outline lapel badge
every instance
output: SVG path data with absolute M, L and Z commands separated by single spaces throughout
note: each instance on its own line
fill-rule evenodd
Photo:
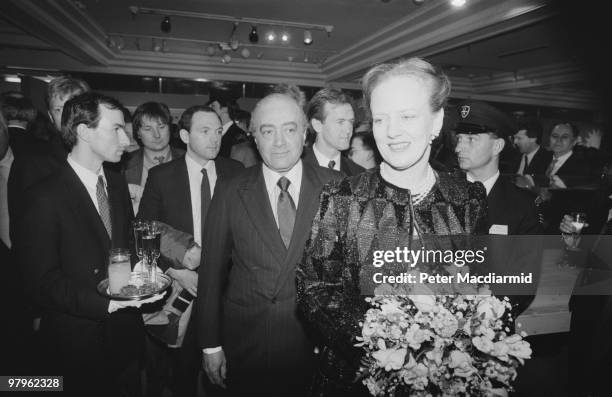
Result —
M 462 104 L 460 113 L 462 118 L 465 119 L 469 114 L 471 109 L 469 105 L 463 105 Z

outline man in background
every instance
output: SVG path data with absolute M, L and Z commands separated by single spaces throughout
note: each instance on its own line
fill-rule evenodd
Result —
M 238 107 L 235 102 L 221 97 L 213 97 L 208 101 L 207 105 L 214 109 L 221 119 L 223 136 L 220 149 L 219 156 L 229 158 L 231 154 L 232 148 L 235 145 L 246 140 L 246 131 L 240 128 L 235 122 L 235 118 Z
M 358 175 L 365 169 L 342 155 L 342 151 L 349 149 L 355 121 L 354 111 L 351 98 L 341 91 L 328 88 L 318 90 L 308 104 L 306 113 L 312 130 L 316 132 L 316 138 L 311 148 L 304 148 L 304 161 L 310 164 L 314 164 L 341 172 L 348 176 Z
M 515 174 L 527 176 L 528 175 L 544 175 L 544 174 L 553 154 L 541 146 L 543 131 L 541 123 L 535 119 L 527 119 L 519 122 L 517 131 L 513 136 L 514 143 L 521 155 L 520 160 L 517 164 L 515 163 L 513 171 Z

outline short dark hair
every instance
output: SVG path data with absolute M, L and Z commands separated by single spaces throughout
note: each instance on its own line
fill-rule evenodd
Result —
M 97 128 L 100 120 L 100 106 L 104 106 L 109 109 L 113 109 L 121 110 L 122 104 L 114 98 L 110 97 L 94 92 L 87 92 L 76 96 L 67 101 L 64 105 L 61 122 L 61 135 L 65 145 L 70 149 L 74 147 L 78 140 L 77 128 L 80 124 L 84 124 L 90 128 Z
M 236 112 L 235 121 L 238 122 L 243 122 L 248 126 L 250 122 L 251 117 L 251 113 L 245 110 L 239 110 Z
M 138 106 L 134 112 L 132 117 L 133 129 L 135 133 L 134 135 L 137 136 L 136 132 L 138 132 L 142 126 L 144 117 L 152 119 L 159 119 L 164 123 L 170 125 L 172 120 L 172 117 L 169 109 L 167 105 L 163 103 L 159 102 L 147 102 Z
M 350 105 L 354 112 L 354 105 L 352 97 L 340 90 L 329 88 L 323 88 L 315 93 L 307 105 L 306 113 L 309 123 L 313 118 L 323 122 L 326 116 L 324 113 L 325 104 L 329 103 L 334 105 L 345 104 Z
M 221 108 L 228 108 L 228 117 L 233 120 L 235 116 L 237 111 L 239 108 L 235 100 L 231 100 L 225 97 L 221 96 L 211 96 L 209 100 L 205 105 L 210 107 L 214 102 L 218 102 Z
M 126 107 L 122 107 L 122 109 L 121 109 L 123 113 L 125 123 L 132 123 L 132 116 L 130 111 Z
M 7 122 L 14 120 L 30 123 L 34 121 L 37 112 L 33 104 L 29 98 L 10 95 L 4 96 L 3 94 L 2 103 L 2 112 Z
M 524 119 L 518 121 L 517 131 L 525 130 L 528 137 L 536 139 L 536 143 L 539 144 L 541 143 L 543 134 L 543 128 L 541 123 L 539 120 L 532 118 Z
M 48 108 L 52 98 L 56 96 L 63 98 L 68 96 L 70 98 L 83 93 L 90 91 L 90 87 L 84 80 L 67 76 L 60 76 L 52 79 L 47 88 L 47 92 L 46 103 Z
M 190 107 L 183 112 L 181 116 L 178 124 L 180 129 L 184 129 L 189 132 L 190 132 L 193 116 L 194 114 L 198 112 L 211 113 L 215 115 L 219 119 L 220 123 L 222 121 L 215 111 L 211 107 L 202 105 L 196 105 Z
M 372 150 L 376 162 L 378 165 L 382 161 L 382 157 L 379 152 L 372 131 L 358 131 L 360 132 L 355 132 L 351 138 L 350 143 L 351 141 L 351 146 L 354 139 L 361 139 L 363 146 L 368 149 Z

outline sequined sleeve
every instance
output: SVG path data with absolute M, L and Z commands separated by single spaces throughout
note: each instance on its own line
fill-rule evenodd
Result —
M 360 334 L 359 322 L 367 309 L 365 301 L 359 290 L 359 272 L 358 265 L 347 250 L 346 230 L 349 223 L 351 196 L 342 194 L 343 184 L 333 184 L 325 187 L 320 197 L 320 205 L 313 222 L 310 239 L 307 243 L 303 259 L 297 270 L 297 283 L 298 309 L 308 332 L 318 346 L 330 348 L 349 361 L 359 362 L 361 351 L 353 346 L 356 342 L 355 336 Z

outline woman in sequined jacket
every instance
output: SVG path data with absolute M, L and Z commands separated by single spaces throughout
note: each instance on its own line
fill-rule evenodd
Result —
M 319 349 L 319 367 L 312 386 L 312 395 L 322 396 L 367 395 L 367 390 L 356 378 L 363 349 L 354 346 L 368 305 L 364 297 L 372 294 L 375 286 L 371 278 L 377 272 L 398 273 L 406 264 L 392 263 L 379 267 L 373 266 L 374 251 L 395 251 L 398 247 L 452 250 L 473 248 L 473 234 L 486 234 L 486 193 L 481 183 L 471 183 L 462 178 L 436 173 L 428 163 L 432 140 L 439 135 L 444 115 L 443 108 L 450 91 L 450 81 L 441 71 L 422 59 L 411 58 L 394 63 L 382 64 L 371 69 L 363 78 L 363 88 L 366 104 L 371 112 L 374 137 L 383 159 L 380 167 L 326 186 L 320 197 L 320 207 L 315 217 L 303 260 L 297 271 L 298 309 L 306 327 Z

